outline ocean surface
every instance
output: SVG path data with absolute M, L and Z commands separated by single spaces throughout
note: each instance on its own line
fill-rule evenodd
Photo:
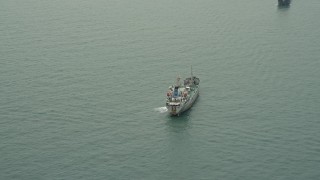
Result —
M 320 0 L 294 0 L 289 8 L 278 8 L 276 0 L 263 1 L 253 0 L 98 0 L 24 0 L 1 0 L 0 8 L 0 180 L 20 179 L 41 180 L 66 179 L 70 180 L 127 179 L 182 179 L 264 180 L 275 179 L 298 180 L 319 179 L 320 173 Z M 192 65 L 194 74 L 201 79 L 200 97 L 190 110 L 178 117 L 171 117 L 166 113 L 165 102 L 167 88 L 173 84 L 178 74 L 185 79 L 189 74 Z

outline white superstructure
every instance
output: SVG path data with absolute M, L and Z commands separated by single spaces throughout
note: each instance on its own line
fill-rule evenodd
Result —
M 189 109 L 193 104 L 199 95 L 200 79 L 192 75 L 192 72 L 190 78 L 186 78 L 183 85 L 181 85 L 180 81 L 180 77 L 178 77 L 175 85 L 169 87 L 167 94 L 167 98 L 166 105 L 168 112 L 172 115 L 179 115 L 183 112 Z

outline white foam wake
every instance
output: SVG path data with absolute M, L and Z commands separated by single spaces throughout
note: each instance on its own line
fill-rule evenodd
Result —
M 158 112 L 163 113 L 167 112 L 169 110 L 165 107 L 157 107 L 159 108 L 154 108 L 154 110 Z

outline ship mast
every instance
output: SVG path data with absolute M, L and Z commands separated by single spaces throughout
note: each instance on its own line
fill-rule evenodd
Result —
M 176 81 L 176 86 L 179 87 L 180 85 L 180 76 L 178 74 Z
M 192 86 L 194 84 L 194 80 L 193 76 L 192 65 L 191 66 L 191 79 L 190 79 Z
M 191 77 L 193 77 L 192 66 L 191 64 Z

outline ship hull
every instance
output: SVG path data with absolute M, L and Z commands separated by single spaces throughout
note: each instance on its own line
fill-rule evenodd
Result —
M 189 109 L 190 109 L 197 99 L 199 95 L 199 88 L 197 88 L 194 92 L 194 93 L 187 102 L 181 103 L 178 104 L 180 105 L 174 104 L 170 104 L 166 106 L 170 115 L 174 116 L 178 116 L 182 113 L 188 110 Z

